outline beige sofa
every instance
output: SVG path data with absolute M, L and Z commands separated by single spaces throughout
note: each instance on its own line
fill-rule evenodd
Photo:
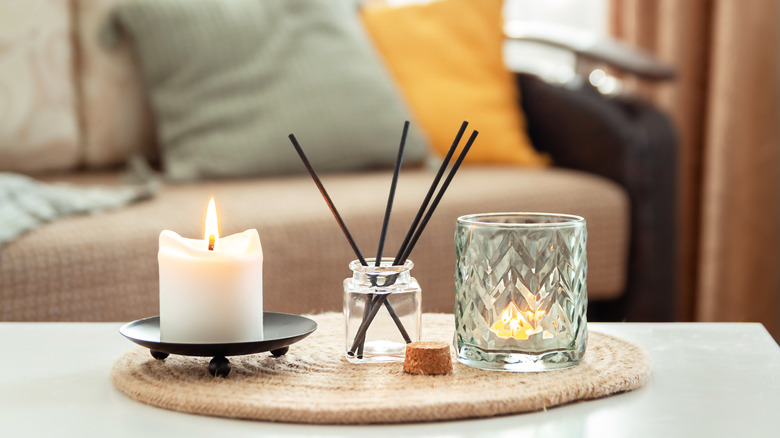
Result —
M 302 313 L 340 310 L 342 303 L 342 280 L 351 274 L 346 265 L 355 258 L 314 184 L 306 174 L 262 178 L 210 181 L 164 186 L 154 198 L 112 212 L 61 219 L 30 232 L 0 250 L 0 321 L 124 321 L 158 314 L 157 236 L 166 228 L 188 237 L 201 237 L 203 217 L 209 197 L 216 197 L 224 235 L 255 227 L 259 231 L 264 252 L 264 304 L 267 311 Z M 96 33 L 112 0 L 19 2 L 22 32 L 0 31 L 0 41 L 22 41 L 31 32 L 41 33 L 42 48 L 29 48 L 57 65 L 30 64 L 40 69 L 29 76 L 30 87 L 13 97 L 28 104 L 18 123 L 3 131 L 0 147 L 5 159 L 2 169 L 29 173 L 46 182 L 68 182 L 81 185 L 119 184 L 121 171 L 115 168 L 130 155 L 140 153 L 155 161 L 158 154 L 152 147 L 153 129 L 130 52 L 123 50 L 106 53 L 97 50 Z M 454 256 L 453 233 L 458 215 L 504 211 L 538 211 L 583 215 L 588 222 L 589 301 L 613 300 L 625 293 L 629 260 L 631 195 L 621 185 L 593 173 L 557 168 L 532 170 L 515 167 L 467 165 L 460 170 L 410 258 L 416 263 L 413 273 L 422 286 L 424 311 L 451 312 L 454 298 Z M 365 255 L 374 256 L 391 175 L 387 170 L 323 174 L 323 181 Z M 435 173 L 415 167 L 402 171 L 388 237 L 387 253 L 395 253 Z M 6 86 L 26 73 L 9 67 L 18 53 L 0 47 L 0 72 Z M 52 85 L 58 93 L 45 92 Z
M 255 227 L 259 231 L 264 251 L 264 306 L 267 311 L 303 313 L 340 310 L 342 303 L 342 280 L 351 274 L 346 265 L 355 257 L 309 176 L 289 177 L 165 186 L 155 198 L 109 213 L 63 219 L 29 233 L 0 251 L 0 319 L 8 321 L 33 320 L 123 321 L 158 314 L 157 241 L 160 231 L 166 228 L 193 238 L 201 236 L 204 211 L 210 195 L 218 200 L 224 235 Z M 588 222 L 589 300 L 615 299 L 625 287 L 628 238 L 628 200 L 622 188 L 602 178 L 579 172 L 557 169 L 537 171 L 490 167 L 461 169 L 411 256 L 415 265 L 413 273 L 423 287 L 423 306 L 426 311 L 450 312 L 454 302 L 454 229 L 457 216 L 470 213 L 497 211 L 539 211 L 572 213 L 584 216 Z M 326 175 L 323 181 L 364 254 L 375 252 L 382 221 L 384 197 L 389 185 L 390 172 Z M 394 254 L 415 214 L 434 173 L 420 170 L 402 173 L 387 242 L 388 252 Z M 88 172 L 47 179 L 87 184 L 115 182 L 118 175 Z

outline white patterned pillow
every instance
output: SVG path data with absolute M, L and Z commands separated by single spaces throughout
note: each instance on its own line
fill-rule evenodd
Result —
M 0 1 L 0 171 L 33 172 L 72 169 L 79 161 L 78 130 L 75 93 L 72 74 L 74 62 L 70 39 L 68 2 L 57 0 L 31 0 L 27 1 Z

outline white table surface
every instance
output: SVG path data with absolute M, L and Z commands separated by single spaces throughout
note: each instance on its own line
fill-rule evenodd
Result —
M 145 436 L 284 437 L 364 437 L 402 436 L 515 438 L 520 437 L 780 437 L 780 348 L 760 324 L 675 323 L 671 324 L 591 323 L 590 330 L 614 335 L 641 345 L 651 355 L 652 376 L 645 386 L 635 391 L 598 400 L 570 404 L 535 413 L 476 420 L 377 426 L 313 426 L 225 419 L 179 413 L 150 406 L 132 400 L 113 388 L 110 378 L 111 365 L 119 356 L 136 346 L 118 334 L 119 323 L 0 323 L 0 437 L 100 436 L 105 437 Z

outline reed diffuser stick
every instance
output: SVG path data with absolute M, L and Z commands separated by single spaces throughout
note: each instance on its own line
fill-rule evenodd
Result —
M 404 263 L 413 249 L 442 198 L 454 176 L 462 163 L 478 135 L 478 131 L 474 131 L 467 142 L 438 192 L 426 214 L 404 252 L 398 264 Z M 377 301 L 373 307 L 367 319 L 362 322 L 356 334 L 352 347 L 349 351 L 354 351 L 364 344 L 366 333 L 381 306 L 387 299 L 387 295 L 382 295 L 377 298 Z
M 454 153 L 457 148 L 468 125 L 468 121 L 464 121 L 458 131 L 429 189 L 405 237 L 394 260 L 393 265 L 399 265 L 400 260 L 420 221 L 424 213 L 427 208 L 432 197 Z
M 375 260 L 375 266 L 380 267 L 388 228 L 397 185 L 404 153 L 410 122 L 406 121 L 404 124 L 397 157 L 395 165 L 386 207 Z M 411 338 L 393 308 L 387 300 L 384 303 L 406 343 L 411 342 Z M 362 320 L 365 321 L 376 302 L 377 298 L 376 294 L 369 294 Z M 357 352 L 357 357 L 362 358 L 364 344 L 361 344 Z
M 409 128 L 411 122 L 405 121 L 404 125 L 397 158 L 394 169 L 394 171 L 382 226 L 375 262 L 375 266 L 380 266 L 383 251 L 390 218 L 396 190 L 400 169 L 402 164 L 406 141 Z
M 478 131 L 473 131 L 463 150 L 459 156 L 452 169 L 443 183 L 441 188 L 434 199 L 429 210 L 426 214 L 414 236 L 405 250 L 400 262 L 403 263 L 409 256 L 430 219 L 431 219 L 433 213 L 437 207 L 449 185 L 470 149 L 473 143 L 478 135 Z
M 288 136 L 307 170 L 314 181 L 332 213 L 351 246 L 362 266 L 368 265 L 347 227 L 316 172 L 298 142 L 293 133 Z M 388 301 L 384 300 L 377 305 L 377 309 L 383 305 L 387 308 L 390 314 L 407 343 L 411 341 L 407 332 L 392 306 Z M 349 354 L 354 354 L 352 349 Z
M 337 210 L 330 197 L 319 178 L 294 135 L 295 134 L 291 134 L 288 136 L 306 168 L 314 181 L 345 236 L 362 265 L 367 267 L 367 262 L 358 247 L 355 241 Z
M 393 266 L 398 266 L 400 259 L 413 235 L 438 185 L 440 180 L 461 140 L 463 134 L 468 125 L 468 121 L 464 121 L 461 126 L 442 163 L 404 239 L 393 262 Z M 368 304 L 364 310 L 363 318 L 359 327 L 358 334 L 363 328 L 378 299 L 379 298 L 375 296 Z M 358 358 L 362 358 L 362 353 L 365 342 L 357 342 L 358 338 L 357 334 L 352 346 L 347 353 L 350 356 L 358 355 Z M 405 336 L 404 339 L 408 344 L 411 340 Z M 385 285 L 389 285 L 389 280 Z M 369 329 L 366 325 L 365 330 Z M 395 279 L 389 279 L 391 282 Z

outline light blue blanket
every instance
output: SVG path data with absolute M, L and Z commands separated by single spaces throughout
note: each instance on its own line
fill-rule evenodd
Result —
M 86 187 L 63 184 L 47 184 L 19 174 L 0 172 L 0 249 L 27 231 L 37 228 L 42 224 L 62 217 L 79 214 L 92 213 L 118 208 L 133 202 L 152 197 L 158 188 L 157 181 L 150 180 L 145 183 L 113 187 L 91 186 Z

